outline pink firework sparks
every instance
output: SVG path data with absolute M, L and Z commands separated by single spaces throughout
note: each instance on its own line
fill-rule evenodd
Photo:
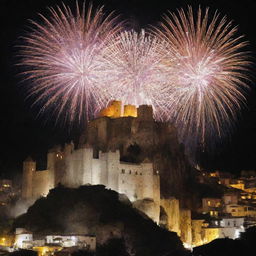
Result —
M 108 101 L 108 96 L 106 88 L 106 83 L 103 70 L 107 68 L 105 63 L 103 63 L 101 54 L 105 44 L 120 30 L 120 26 L 116 25 L 117 18 L 112 15 L 105 16 L 101 7 L 94 12 L 91 4 L 86 9 L 85 5 L 80 9 L 77 2 L 76 12 L 72 12 L 70 8 L 64 5 L 62 7 L 50 8 L 50 15 L 49 19 L 41 15 L 41 22 L 33 22 L 29 33 L 23 38 L 24 43 L 21 47 L 21 52 L 22 60 L 21 65 L 25 67 L 23 74 L 30 83 L 29 96 L 36 97 L 35 103 L 42 105 L 41 113 L 46 109 L 51 109 L 58 119 L 61 114 L 65 114 L 66 120 L 71 121 L 78 118 L 80 121 L 83 116 L 88 118 L 92 117 L 94 113 L 105 107 Z
M 242 104 L 245 103 L 244 90 L 247 86 L 246 84 L 247 76 L 245 75 L 249 68 L 248 53 L 242 50 L 248 44 L 242 40 L 242 36 L 236 36 L 237 28 L 232 26 L 231 22 L 227 21 L 226 17 L 221 18 L 217 11 L 212 18 L 209 18 L 208 9 L 204 12 L 199 8 L 196 15 L 190 6 L 187 12 L 182 9 L 176 14 L 170 13 L 161 24 L 161 28 L 155 28 L 155 33 L 164 41 L 168 44 L 168 57 L 165 63 L 170 67 L 169 88 L 168 93 L 170 97 L 168 103 L 168 110 L 166 114 L 166 119 L 171 120 L 175 123 L 178 128 L 181 137 L 184 141 L 194 139 L 199 143 L 204 144 L 206 138 L 217 136 L 222 137 L 232 127 Z
M 138 106 L 143 104 L 152 105 L 154 112 L 155 119 L 162 120 L 163 109 L 166 107 L 167 97 L 166 90 L 168 83 L 168 68 L 163 61 L 166 55 L 166 48 L 164 42 L 162 42 L 156 37 L 147 33 L 143 30 L 138 33 L 132 30 L 133 31 L 124 31 L 114 38 L 105 49 L 105 55 L 106 61 L 111 64 L 109 66 L 108 64 L 110 75 L 109 74 L 110 81 L 108 82 L 116 87 L 115 94 L 114 96 L 121 100 L 125 104 L 130 104 Z

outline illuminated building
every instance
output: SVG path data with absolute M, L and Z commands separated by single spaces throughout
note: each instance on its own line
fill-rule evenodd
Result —
M 54 245 L 58 245 L 62 247 L 72 247 L 77 246 L 80 248 L 84 248 L 88 250 L 89 251 L 95 251 L 96 249 L 96 238 L 95 236 L 85 235 L 79 235 L 75 234 L 69 235 L 58 235 L 54 234 L 56 235 L 48 235 L 45 237 L 46 245 L 50 245 L 48 244 Z
M 14 247 L 24 249 L 28 249 L 32 248 L 33 234 L 30 232 L 22 228 L 17 228 L 16 231 L 15 236 Z
M 124 162 L 120 161 L 120 150 L 116 149 L 112 150 L 99 150 L 95 153 L 94 143 L 87 143 L 75 149 L 73 142 L 66 144 L 64 148 L 58 147 L 49 150 L 47 158 L 47 170 L 36 171 L 36 162 L 29 158 L 25 160 L 23 164 L 22 197 L 26 199 L 34 199 L 47 195 L 50 189 L 55 187 L 60 183 L 69 187 L 77 187 L 81 185 L 90 184 L 94 185 L 101 184 L 122 194 L 126 194 L 130 201 L 135 203 L 133 205 L 141 210 L 158 223 L 160 214 L 160 181 L 158 171 L 153 168 L 153 163 L 146 158 L 142 162 L 138 163 Z M 96 136 L 101 140 L 105 141 L 110 132 L 106 125 L 108 120 L 105 116 L 91 121 L 89 124 L 87 139 L 89 141 Z M 153 124 L 152 107 L 148 106 L 140 106 L 137 111 L 139 116 L 133 120 L 139 123 L 149 121 Z M 121 108 L 121 102 L 115 101 L 100 114 L 119 119 L 122 113 Z M 125 115 L 130 115 L 134 109 L 132 106 L 125 106 Z M 125 118 L 129 121 L 131 117 L 121 117 L 120 121 L 125 123 Z M 94 133 L 96 127 L 97 134 Z
M 236 180 L 235 179 L 236 183 L 231 183 L 230 186 L 237 189 L 244 190 L 245 188 L 245 184 L 244 180 L 238 179 L 240 180 Z
M 4 191 L 12 189 L 12 180 L 6 179 L 0 179 L 0 191 Z
M 103 109 L 99 114 L 99 117 L 108 117 L 112 118 L 129 117 L 137 117 L 137 109 L 135 105 L 124 105 L 123 109 L 122 106 L 122 102 L 120 101 L 112 101 L 107 108 Z
M 207 227 L 203 227 L 203 241 L 204 243 L 208 243 L 215 239 L 220 238 L 224 238 L 237 239 L 242 231 L 243 233 L 244 231 L 244 218 L 240 217 L 223 217 L 211 220 Z
M 63 248 L 61 246 L 57 246 L 52 245 L 48 246 L 33 246 L 33 250 L 37 252 L 38 254 L 38 256 L 45 256 L 52 255 L 56 255 L 56 252 L 61 251 Z
M 220 211 L 221 203 L 221 199 L 219 198 L 203 198 L 202 201 L 202 212 L 205 213 L 210 213 L 211 216 L 215 216 L 216 217 Z
M 174 127 L 166 123 L 157 123 L 153 118 L 153 111 L 151 106 L 143 105 L 136 108 L 127 104 L 122 111 L 120 102 L 115 101 L 106 109 L 101 112 L 99 117 L 89 122 L 86 129 L 82 134 L 76 147 L 72 142 L 67 144 L 63 147 L 57 146 L 48 151 L 47 160 L 47 170 L 36 171 L 36 162 L 29 158 L 24 161 L 23 169 L 22 188 L 22 197 L 25 199 L 36 199 L 42 196 L 46 196 L 51 188 L 56 187 L 59 183 L 69 187 L 76 187 L 87 184 L 102 184 L 109 188 L 126 195 L 133 204 L 133 206 L 145 213 L 157 223 L 159 223 L 160 217 L 160 207 L 165 211 L 168 224 L 166 226 L 169 230 L 173 230 L 181 234 L 181 229 L 184 229 L 183 236 L 184 240 L 191 242 L 191 218 L 188 210 L 179 208 L 179 201 L 170 196 L 161 201 L 160 189 L 160 174 L 169 171 L 169 162 L 161 160 L 163 156 L 154 150 L 160 146 L 166 145 L 168 139 L 170 147 L 174 146 L 176 151 L 180 150 Z M 177 167 L 171 169 L 172 179 L 162 179 L 161 184 L 166 183 L 164 186 L 172 189 L 179 186 L 184 179 L 181 174 L 183 172 Z M 136 161 L 124 160 L 123 156 L 129 156 L 129 151 L 131 147 L 138 147 L 144 154 Z M 180 210 L 188 212 L 181 218 Z M 171 218 L 175 215 L 175 224 L 172 224 Z M 163 166 L 163 164 L 168 163 L 168 166 Z
M 0 236 L 0 246 L 7 247 L 11 247 L 14 243 L 14 236 L 12 235 L 2 235 L 4 236 Z
M 251 217 L 256 218 L 256 208 L 252 206 L 248 205 L 240 204 L 230 204 L 225 206 L 225 212 L 230 214 L 235 217 Z

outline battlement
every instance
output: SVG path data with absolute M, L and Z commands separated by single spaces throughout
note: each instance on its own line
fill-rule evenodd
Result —
M 97 115 L 100 117 L 109 117 L 115 119 L 113 118 L 128 117 L 137 117 L 144 120 L 152 120 L 153 118 L 153 111 L 152 106 L 146 105 L 140 105 L 138 108 L 134 105 L 129 105 L 131 104 L 126 105 L 122 105 L 122 101 L 111 101 L 108 106 L 104 109 L 100 111 L 101 112 Z

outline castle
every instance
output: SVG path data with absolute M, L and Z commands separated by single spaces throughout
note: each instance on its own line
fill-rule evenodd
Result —
M 172 196 L 167 195 L 166 191 L 178 191 L 182 180 L 182 167 L 178 171 L 176 167 L 181 166 L 179 160 L 170 162 L 168 157 L 162 152 L 166 151 L 166 145 L 170 145 L 172 153 L 178 160 L 181 153 L 174 128 L 171 124 L 157 123 L 153 118 L 153 111 L 151 106 L 144 105 L 137 107 L 128 105 L 123 108 L 121 102 L 115 101 L 100 113 L 99 117 L 89 122 L 87 127 L 81 136 L 77 147 L 71 142 L 63 147 L 57 146 L 49 150 L 47 157 L 47 170 L 40 171 L 36 170 L 36 162 L 29 158 L 25 160 L 23 164 L 22 197 L 26 199 L 35 199 L 47 195 L 49 190 L 60 184 L 71 187 L 75 187 L 87 184 L 102 184 L 109 188 L 126 195 L 136 208 L 142 211 L 157 223 L 163 224 L 169 229 L 178 233 L 182 238 L 182 231 L 186 242 L 191 239 L 191 231 L 185 231 L 180 227 L 185 223 L 190 229 L 188 221 L 190 212 L 181 208 L 179 201 Z

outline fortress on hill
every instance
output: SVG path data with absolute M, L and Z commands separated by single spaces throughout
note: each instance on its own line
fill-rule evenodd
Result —
M 134 206 L 146 214 L 156 222 L 165 226 L 170 230 L 177 232 L 181 237 L 183 241 L 188 243 L 191 238 L 191 225 L 189 228 L 190 211 L 185 209 L 178 197 L 180 190 L 184 185 L 184 172 L 188 173 L 189 165 L 185 158 L 182 147 L 178 142 L 175 129 L 171 124 L 156 122 L 153 118 L 152 107 L 147 105 L 137 107 L 130 105 L 122 106 L 121 101 L 113 101 L 107 108 L 101 111 L 99 117 L 89 122 L 79 141 L 77 147 L 71 142 L 62 147 L 56 146 L 48 151 L 47 160 L 47 170 L 36 170 L 36 162 L 28 157 L 23 164 L 22 195 L 23 199 L 35 199 L 48 194 L 49 190 L 60 184 L 70 187 L 75 187 L 87 184 L 102 184 L 109 188 L 127 196 Z

